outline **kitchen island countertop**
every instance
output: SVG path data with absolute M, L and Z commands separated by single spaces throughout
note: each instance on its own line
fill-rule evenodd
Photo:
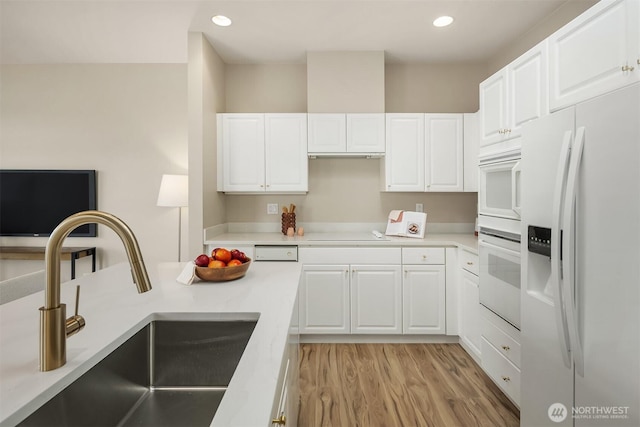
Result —
M 67 339 L 67 363 L 58 369 L 47 372 L 38 372 L 39 307 L 44 303 L 44 292 L 40 292 L 0 306 L 0 426 L 15 425 L 84 373 L 150 321 L 160 319 L 212 320 L 227 319 L 248 320 L 259 316 L 257 324 L 212 423 L 218 427 L 269 425 L 282 362 L 286 352 L 290 321 L 296 299 L 301 267 L 300 263 L 254 263 L 243 278 L 225 283 L 196 282 L 190 286 L 180 284 L 175 280 L 186 264 L 173 262 L 147 266 L 153 289 L 146 293 L 138 294 L 132 281 L 128 263 L 122 263 L 63 284 L 60 299 L 67 304 L 67 315 L 71 314 L 75 297 L 75 285 L 81 285 L 80 312 L 86 319 L 86 327 L 79 333 Z

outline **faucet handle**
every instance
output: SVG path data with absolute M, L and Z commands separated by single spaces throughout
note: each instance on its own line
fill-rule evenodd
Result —
M 76 289 L 75 314 L 67 319 L 66 320 L 66 336 L 68 337 L 78 332 L 84 328 L 85 324 L 85 319 L 78 314 L 79 303 L 80 291 L 80 285 L 78 285 Z

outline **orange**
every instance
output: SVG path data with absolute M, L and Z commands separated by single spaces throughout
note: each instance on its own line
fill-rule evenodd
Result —
M 231 261 L 232 257 L 231 252 L 225 248 L 221 248 L 216 251 L 215 252 L 214 258 L 217 260 L 224 262 L 225 264 Z
M 226 265 L 223 261 L 217 260 L 212 260 L 208 265 L 209 268 L 222 268 L 226 267 Z

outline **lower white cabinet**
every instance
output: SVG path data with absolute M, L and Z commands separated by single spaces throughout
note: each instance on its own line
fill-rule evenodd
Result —
M 461 294 L 460 307 L 460 337 L 463 347 L 474 356 L 477 361 L 481 361 L 481 337 L 482 333 L 480 319 L 479 289 L 477 276 L 462 268 L 461 275 L 461 286 L 460 290 Z
M 356 334 L 399 334 L 403 333 L 402 322 L 402 290 L 401 269 L 399 265 L 351 265 L 351 333 Z
M 299 315 L 299 329 L 301 334 L 347 334 L 351 333 L 350 312 L 350 288 L 349 265 L 303 265 L 302 278 L 299 292 Z
M 403 274 L 403 334 L 446 334 L 446 281 L 445 248 L 416 248 L 402 248 Z

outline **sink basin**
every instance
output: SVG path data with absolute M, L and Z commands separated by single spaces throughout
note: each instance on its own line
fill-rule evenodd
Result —
M 257 322 L 240 320 L 193 321 L 157 320 L 151 322 L 18 425 L 32 426 L 209 426 L 227 388 Z

